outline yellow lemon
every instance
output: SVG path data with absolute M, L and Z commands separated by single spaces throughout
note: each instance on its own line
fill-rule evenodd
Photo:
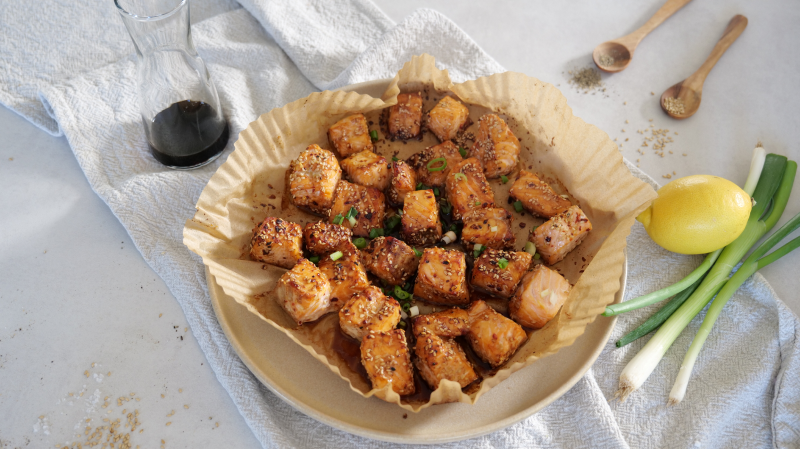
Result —
M 648 208 L 636 218 L 644 225 L 648 234 L 657 244 L 670 251 L 685 254 L 700 254 L 712 252 L 729 244 L 741 234 L 745 227 L 749 217 L 752 205 L 749 195 L 734 183 L 723 178 L 707 175 L 693 175 L 672 181 L 658 190 L 658 196 Z

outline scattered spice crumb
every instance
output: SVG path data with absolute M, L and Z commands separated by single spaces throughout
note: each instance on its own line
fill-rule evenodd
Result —
M 165 395 L 163 394 L 161 394 L 161 398 L 165 398 Z
M 572 70 L 568 71 L 572 76 L 568 82 L 584 90 L 584 93 L 588 93 L 588 90 L 592 90 L 602 86 L 602 81 L 600 73 L 595 69 L 591 67 L 586 67 L 576 71 L 574 75 Z
M 85 377 L 87 377 L 88 378 L 90 374 L 88 370 L 87 369 L 84 373 Z
M 216 422 L 215 425 L 215 427 L 219 427 L 219 422 Z
M 662 175 L 662 177 L 667 179 L 671 179 L 672 175 L 670 174 L 665 174 L 667 175 Z
M 163 313 L 160 313 L 159 316 L 160 319 L 163 315 Z
M 167 421 L 166 426 L 170 426 L 172 424 L 171 420 L 170 422 L 168 422 Z
M 179 393 L 182 393 L 183 389 L 182 391 L 182 388 L 179 388 L 178 392 L 179 390 Z
M 185 410 L 186 409 L 189 409 L 189 405 L 184 405 Z
M 629 138 L 626 138 L 625 140 L 626 142 L 629 141 Z
M 622 103 L 624 104 L 622 105 L 627 105 L 627 101 L 626 101 Z
M 625 123 L 628 124 L 630 123 L 629 120 L 626 119 Z
M 651 90 L 651 95 L 655 95 L 656 94 L 652 91 Z
M 686 156 L 687 156 L 687 153 L 684 153 L 681 155 Z
M 611 66 L 615 63 L 615 59 L 611 56 L 607 54 L 604 54 L 600 55 L 599 60 L 601 66 L 607 66 L 605 67 Z

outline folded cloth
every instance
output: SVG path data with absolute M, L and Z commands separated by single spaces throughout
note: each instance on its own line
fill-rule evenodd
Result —
M 212 310 L 200 259 L 182 245 L 183 222 L 194 214 L 194 206 L 205 183 L 232 150 L 234 137 L 261 113 L 321 89 L 392 76 L 411 55 L 428 52 L 459 82 L 504 70 L 451 21 L 435 11 L 420 9 L 396 26 L 368 0 L 314 2 L 241 0 L 244 9 L 232 8 L 193 25 L 194 41 L 216 84 L 233 136 L 222 158 L 208 166 L 188 172 L 167 170 L 149 155 L 135 97 L 134 58 L 120 46 L 99 42 L 106 58 L 77 67 L 69 77 L 57 77 L 67 61 L 59 59 L 54 69 L 41 58 L 29 60 L 15 46 L 30 42 L 46 42 L 52 32 L 44 27 L 29 39 L 7 34 L 4 38 L 14 49 L 0 70 L 0 101 L 52 132 L 63 131 L 91 185 L 120 220 L 148 264 L 159 274 L 178 300 L 212 369 L 264 447 L 396 447 L 354 436 L 319 423 L 291 408 L 257 381 L 238 358 L 227 341 Z M 753 276 L 734 297 L 721 316 L 698 361 L 684 402 L 675 408 L 666 408 L 665 400 L 684 353 L 699 324 L 697 319 L 681 336 L 642 389 L 623 403 L 611 401 L 621 369 L 643 344 L 641 340 L 617 351 L 612 342 L 643 320 L 652 308 L 634 312 L 620 319 L 611 340 L 593 368 L 567 394 L 537 414 L 502 431 L 447 447 L 731 447 L 796 447 L 800 430 L 800 346 L 796 337 L 800 321 L 780 301 L 760 275 Z M 627 299 L 660 288 L 681 278 L 698 264 L 700 259 L 669 253 L 654 245 L 637 223 L 628 241 L 629 270 Z M 63 29 L 68 43 L 83 43 L 113 27 L 93 21 L 80 31 Z M 0 23 L 9 23 L 9 12 L 35 8 L 16 2 L 3 7 Z M 85 13 L 107 7 L 80 0 L 69 5 Z M 23 71 L 40 70 L 20 89 Z M 655 186 L 655 182 L 630 164 L 631 172 Z

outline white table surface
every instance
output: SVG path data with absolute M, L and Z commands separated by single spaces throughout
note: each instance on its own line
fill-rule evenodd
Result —
M 102 424 L 102 417 L 126 420 L 121 409 L 138 410 L 142 430 L 131 437 L 135 447 L 182 447 L 259 447 L 258 443 L 206 363 L 179 306 L 157 275 L 148 267 L 113 214 L 91 190 L 65 139 L 51 137 L 4 107 L 0 112 L 0 223 L 0 448 L 49 447 L 75 441 L 87 417 L 92 428 Z M 755 142 L 762 141 L 766 149 L 800 160 L 800 60 L 796 46 L 800 39 L 800 4 L 792 1 L 697 1 L 689 4 L 643 41 L 628 69 L 617 75 L 604 75 L 605 93 L 585 94 L 568 85 L 568 71 L 590 65 L 593 46 L 638 28 L 660 5 L 659 1 L 577 2 L 487 2 L 447 0 L 432 5 L 464 29 L 504 67 L 559 85 L 576 115 L 596 125 L 624 144 L 621 153 L 663 184 L 665 175 L 715 174 L 743 184 Z M 691 74 L 703 62 L 730 18 L 739 12 L 750 19 L 749 26 L 708 77 L 699 113 L 682 122 L 669 119 L 658 107 L 658 96 L 669 86 Z M 800 313 L 800 250 L 762 271 L 778 294 L 795 313 Z M 644 156 L 635 152 L 644 137 L 636 132 L 652 125 L 657 129 L 669 129 L 673 140 L 662 159 L 647 148 Z M 397 22 L 426 1 L 375 1 Z M 782 222 L 800 211 L 800 187 L 796 186 Z M 119 396 L 138 398 L 117 407 Z M 91 397 L 97 389 L 100 401 L 92 407 Z

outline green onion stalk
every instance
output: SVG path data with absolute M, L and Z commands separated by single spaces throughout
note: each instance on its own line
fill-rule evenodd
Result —
M 619 387 L 616 396 L 623 400 L 631 393 L 639 388 L 653 371 L 677 337 L 691 321 L 711 300 L 721 289 L 734 267 L 755 243 L 769 231 L 768 223 L 774 224 L 784 211 L 788 197 L 778 198 L 775 194 L 782 182 L 787 166 L 787 157 L 772 154 L 768 154 L 765 160 L 763 169 L 753 195 L 755 202 L 744 230 L 739 237 L 723 249 L 714 265 L 694 292 L 664 323 L 637 355 L 632 359 L 621 373 Z M 768 218 L 762 221 L 762 215 L 774 199 Z M 786 180 L 791 188 L 793 177 Z M 777 203 L 779 199 L 783 200 L 782 204 Z
M 685 357 L 669 397 L 669 405 L 675 405 L 683 400 L 695 362 L 712 328 L 726 303 L 744 282 L 757 271 L 779 259 L 800 246 L 800 237 L 795 238 L 785 245 L 768 255 L 766 253 L 793 231 L 800 227 L 800 213 L 790 220 L 763 243 L 744 261 L 737 271 L 723 287 L 712 303 Z M 797 164 L 793 161 L 789 161 L 784 176 L 784 180 L 775 197 L 775 204 L 785 204 L 788 198 L 797 169 Z M 766 221 L 777 222 L 775 210 Z M 765 223 L 766 227 L 771 227 L 769 223 Z
M 700 265 L 682 280 L 668 287 L 625 302 L 608 306 L 602 314 L 604 316 L 612 316 L 638 309 L 654 304 L 684 291 L 704 276 L 717 260 L 722 251 L 722 248 L 708 254 Z M 766 157 L 765 151 L 759 141 L 754 151 L 751 160 L 750 170 L 743 189 L 748 195 L 752 197 L 763 169 Z

